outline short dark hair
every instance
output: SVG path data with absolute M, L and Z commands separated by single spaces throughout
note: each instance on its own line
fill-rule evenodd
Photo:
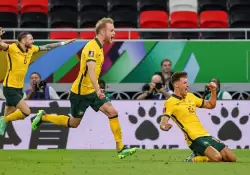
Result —
M 30 76 L 30 77 L 35 74 L 39 76 L 40 80 L 41 79 L 41 75 L 37 72 L 32 72 Z
M 173 73 L 173 74 L 171 78 L 171 79 L 172 84 L 176 83 L 175 82 L 180 80 L 180 78 L 186 78 L 188 74 L 186 73 L 188 72 L 177 72 Z
M 28 32 L 21 32 L 18 36 L 18 38 L 17 38 L 19 42 L 28 35 L 32 35 Z
M 170 59 L 163 59 L 161 62 L 161 66 L 163 66 L 164 62 L 170 62 L 171 66 L 172 64 L 172 63 Z

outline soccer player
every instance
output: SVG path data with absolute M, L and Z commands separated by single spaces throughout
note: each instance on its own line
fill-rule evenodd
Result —
M 61 115 L 58 116 L 46 114 L 43 110 L 38 111 L 36 117 L 32 123 L 32 129 L 35 130 L 41 122 L 49 122 L 66 127 L 77 128 L 79 125 L 85 112 L 90 105 L 93 110 L 103 112 L 109 119 L 110 127 L 115 139 L 117 151 L 118 158 L 125 158 L 126 156 L 134 154 L 136 152 L 136 148 L 128 148 L 123 145 L 122 140 L 122 133 L 118 118 L 118 114 L 113 106 L 105 96 L 104 91 L 99 87 L 98 83 L 98 79 L 101 72 L 102 67 L 104 60 L 104 56 L 103 47 L 104 43 L 111 44 L 115 34 L 113 20 L 110 18 L 103 18 L 97 22 L 95 30 L 96 32 L 96 37 L 88 42 L 84 47 L 81 54 L 80 70 L 78 76 L 74 82 L 72 86 L 70 94 L 71 112 L 72 117 Z
M 37 46 L 33 45 L 34 41 L 32 35 L 27 32 L 21 32 L 18 37 L 18 42 L 10 44 L 6 44 L 1 38 L 4 33 L 1 27 L 0 29 L 0 48 L 6 52 L 6 56 L 8 67 L 7 73 L 3 83 L 3 93 L 6 99 L 6 103 L 5 107 L 4 116 L 0 116 L 0 135 L 4 135 L 7 124 L 12 121 L 24 119 L 25 117 L 29 116 L 31 112 L 29 107 L 23 99 L 23 92 L 24 80 L 33 54 L 39 51 L 46 51 L 69 43 L 73 41 L 73 40 L 68 41 L 64 42 L 49 44 L 41 46 Z
M 212 82 L 208 84 L 208 86 L 211 92 L 211 96 L 209 100 L 204 100 L 195 96 L 194 94 L 188 92 L 188 87 L 187 72 L 177 72 L 172 75 L 172 81 L 174 88 L 174 93 L 165 103 L 164 107 L 164 111 L 165 111 L 160 124 L 160 128 L 165 131 L 167 131 L 173 126 L 167 121 L 171 118 L 178 126 L 183 132 L 186 140 L 189 147 L 193 152 L 192 156 L 189 156 L 185 161 L 194 162 L 231 162 L 235 162 L 236 158 L 235 154 L 231 150 L 218 140 L 211 136 L 204 128 L 200 122 L 196 114 L 196 107 L 201 108 L 211 109 L 215 108 L 216 104 L 216 84 Z

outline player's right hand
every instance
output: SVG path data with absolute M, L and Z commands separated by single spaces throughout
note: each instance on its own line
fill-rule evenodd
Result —
M 96 93 L 97 93 L 98 98 L 103 99 L 106 97 L 103 89 L 99 89 Z
M 0 29 L 0 36 L 2 36 L 5 32 L 5 30 L 4 32 L 1 26 Z
M 168 124 L 160 125 L 160 129 L 164 131 L 168 131 L 172 128 L 172 124 L 166 123 Z

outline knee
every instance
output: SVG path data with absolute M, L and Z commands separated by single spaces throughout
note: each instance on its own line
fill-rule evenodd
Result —
M 70 118 L 69 126 L 70 125 L 69 127 L 73 128 L 77 128 L 80 124 L 80 121 L 82 121 L 75 118 Z
M 234 155 L 230 155 L 229 158 L 230 162 L 236 162 L 237 159 L 235 155 L 233 154 Z
M 113 109 L 109 111 L 108 117 L 110 118 L 116 116 L 118 116 L 118 112 L 114 109 Z
M 22 113 L 27 117 L 31 114 L 31 110 L 29 109 L 28 109 L 23 112 Z
M 221 162 L 222 161 L 222 157 L 221 154 L 217 154 L 213 157 L 213 161 L 216 162 Z

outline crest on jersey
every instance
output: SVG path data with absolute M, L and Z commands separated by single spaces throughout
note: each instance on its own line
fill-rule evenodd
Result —
M 90 57 L 94 57 L 94 51 L 89 51 L 88 56 Z

